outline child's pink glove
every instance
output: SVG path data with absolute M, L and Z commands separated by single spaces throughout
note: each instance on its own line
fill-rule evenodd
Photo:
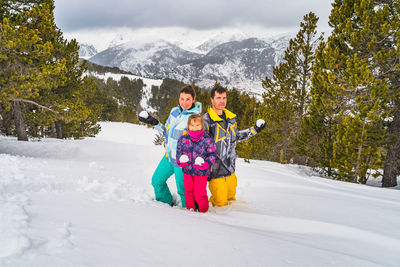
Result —
M 193 167 L 199 170 L 205 170 L 209 168 L 210 167 L 208 163 L 204 161 L 204 159 L 200 157 L 197 157 L 195 161 L 195 165 L 194 163 Z
M 177 163 L 179 167 L 184 168 L 190 164 L 186 162 L 185 163 L 181 163 L 178 159 Z
M 189 159 L 187 155 L 181 155 L 181 156 L 177 162 L 178 166 L 181 166 L 179 167 L 183 168 L 189 165 Z

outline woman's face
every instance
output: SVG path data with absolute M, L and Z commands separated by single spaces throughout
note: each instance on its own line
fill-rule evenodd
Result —
M 190 109 L 195 101 L 195 99 L 193 99 L 192 95 L 184 93 L 181 93 L 179 97 L 179 104 L 182 109 L 186 109 L 186 110 Z

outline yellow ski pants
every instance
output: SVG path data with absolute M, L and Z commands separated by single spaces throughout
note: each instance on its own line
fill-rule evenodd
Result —
M 236 200 L 235 196 L 236 194 L 237 178 L 235 174 L 236 173 L 234 173 L 230 175 L 230 176 L 212 179 L 209 182 L 208 186 L 211 193 L 211 196 L 209 200 L 213 206 L 223 206 L 227 205 L 229 200 Z

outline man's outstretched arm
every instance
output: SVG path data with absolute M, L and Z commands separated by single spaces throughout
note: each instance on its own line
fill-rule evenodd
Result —
M 252 127 L 244 130 L 238 131 L 237 140 L 239 142 L 245 141 L 246 140 L 252 137 L 263 130 L 265 128 L 266 124 L 264 120 L 260 119 L 258 119 L 255 125 L 255 126 Z

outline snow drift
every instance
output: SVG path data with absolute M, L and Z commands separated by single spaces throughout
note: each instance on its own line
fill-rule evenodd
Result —
M 225 266 L 398 266 L 400 259 L 400 195 L 398 190 L 340 182 L 313 176 L 298 167 L 262 161 L 252 161 L 249 165 L 239 158 L 237 166 L 238 186 L 237 201 L 232 204 L 232 209 L 223 213 L 209 212 L 205 214 L 190 212 L 177 207 L 173 208 L 153 200 L 154 194 L 150 183 L 153 172 L 163 154 L 163 148 L 152 144 L 156 131 L 143 126 L 121 123 L 102 123 L 102 130 L 96 138 L 87 138 L 83 140 L 64 140 L 44 139 L 40 141 L 19 142 L 14 138 L 0 136 L 0 266 Z M 173 176 L 168 182 L 175 195 L 176 191 Z

